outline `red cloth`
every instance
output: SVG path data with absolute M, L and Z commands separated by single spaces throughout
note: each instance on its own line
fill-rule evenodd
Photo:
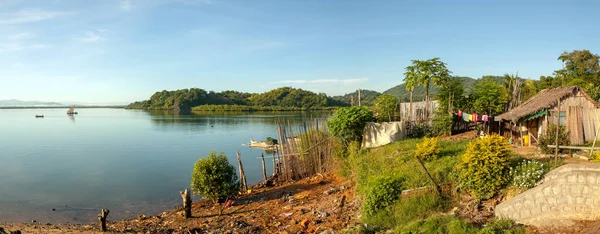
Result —
M 482 120 L 485 122 L 489 121 L 488 120 L 488 115 L 483 115 Z
M 474 113 L 473 115 L 472 113 L 473 117 L 473 119 L 472 117 L 473 122 L 477 122 L 477 117 L 478 115 Z
M 458 116 L 461 117 L 462 117 L 462 111 L 460 110 L 458 110 Z

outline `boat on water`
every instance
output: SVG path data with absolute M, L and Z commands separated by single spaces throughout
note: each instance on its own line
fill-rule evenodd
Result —
M 44 115 L 35 115 L 36 118 L 44 118 Z
M 73 105 L 67 112 L 68 115 L 71 115 L 78 114 L 78 113 L 74 111 L 75 107 L 75 105 Z

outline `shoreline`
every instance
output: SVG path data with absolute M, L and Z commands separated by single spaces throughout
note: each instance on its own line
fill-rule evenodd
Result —
M 252 186 L 252 193 L 242 195 L 236 199 L 236 205 L 225 209 L 221 215 L 218 207 L 206 200 L 197 200 L 192 203 L 192 219 L 183 219 L 181 207 L 164 211 L 154 216 L 145 216 L 148 214 L 138 214 L 137 218 L 113 220 L 109 214 L 107 225 L 110 232 L 191 233 L 233 232 L 244 233 L 271 232 L 287 231 L 293 233 L 300 231 L 337 231 L 345 229 L 358 223 L 361 202 L 354 194 L 354 187 L 352 181 L 329 174 L 323 176 L 319 175 L 291 182 L 279 182 L 271 187 L 265 187 L 260 184 Z M 98 222 L 77 224 L 73 223 L 59 223 L 55 224 L 47 223 L 0 222 L 0 226 L 9 231 L 19 230 L 24 233 L 95 233 L 100 232 Z M 345 205 L 340 208 L 340 203 L 344 199 Z

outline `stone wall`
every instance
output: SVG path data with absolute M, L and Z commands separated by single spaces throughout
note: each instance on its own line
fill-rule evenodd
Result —
M 514 197 L 496 206 L 495 213 L 496 217 L 503 217 L 512 219 L 518 223 L 536 226 L 559 226 L 568 225 L 574 220 L 594 220 L 600 218 L 600 164 L 590 163 L 582 163 L 580 164 L 568 164 L 560 167 L 548 173 L 542 181 L 537 186 Z

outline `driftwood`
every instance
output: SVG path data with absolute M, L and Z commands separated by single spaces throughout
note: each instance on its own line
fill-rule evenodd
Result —
M 180 194 L 183 200 L 184 217 L 186 218 L 186 219 L 191 217 L 191 210 L 192 200 L 190 195 L 190 191 L 187 189 L 183 190 L 185 191 L 180 191 Z
M 101 223 L 101 228 L 102 232 L 103 232 L 107 231 L 106 224 L 106 220 L 109 213 L 109 210 L 107 209 L 102 209 L 101 212 L 101 214 L 98 214 L 98 218 Z

